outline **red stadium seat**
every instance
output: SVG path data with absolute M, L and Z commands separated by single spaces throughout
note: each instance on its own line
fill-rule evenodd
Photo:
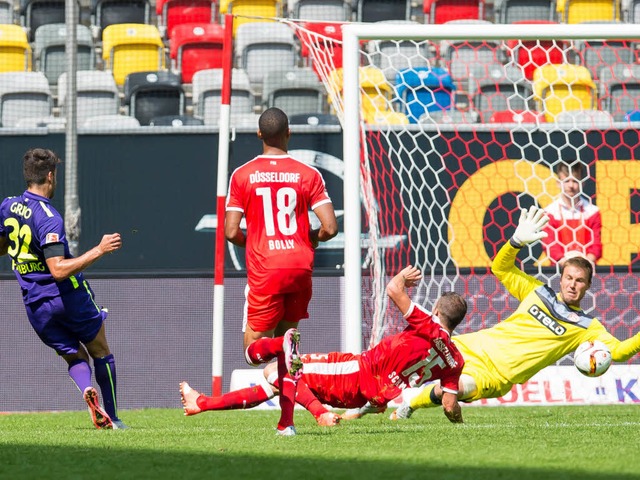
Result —
M 566 46 L 566 42 L 551 40 L 544 40 L 536 41 L 534 40 L 526 41 L 508 40 L 506 49 L 510 52 L 515 64 L 519 65 L 523 70 L 524 74 L 527 79 L 532 80 L 534 71 L 537 67 L 548 64 L 558 64 L 567 63 L 565 58 Z M 532 21 L 514 22 L 514 24 L 555 24 L 558 22 L 548 21 Z
M 546 119 L 544 115 L 538 112 L 530 110 L 507 110 L 503 111 L 497 111 L 492 114 L 489 121 L 491 123 L 545 123 Z
M 181 72 L 182 83 L 191 83 L 194 73 L 201 70 L 216 68 L 222 68 L 222 54 L 224 39 L 224 27 L 218 24 L 208 23 L 191 23 L 176 25 L 171 33 L 170 50 L 170 57 L 175 68 Z
M 217 0 L 157 0 L 156 7 L 156 12 L 158 16 L 158 24 L 162 27 L 166 38 L 170 38 L 174 27 L 181 24 L 188 23 L 215 23 L 217 19 Z
M 482 20 L 484 17 L 484 0 L 424 0 L 423 7 L 425 18 L 425 23 L 441 24 L 453 20 Z
M 314 70 L 317 74 L 317 67 L 310 56 L 310 52 L 306 44 L 310 43 L 321 49 L 323 53 L 332 58 L 333 68 L 337 69 L 342 67 L 342 33 L 340 23 L 320 22 L 309 22 L 304 25 L 305 29 L 297 29 L 297 35 L 306 37 L 301 39 L 301 55 Z M 317 34 L 327 38 L 325 39 L 313 34 Z M 321 62 L 325 64 L 328 62 Z

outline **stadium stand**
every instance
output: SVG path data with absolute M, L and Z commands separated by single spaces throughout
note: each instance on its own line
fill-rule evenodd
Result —
M 0 126 L 4 128 L 11 127 L 16 127 L 20 120 L 26 118 L 45 118 L 51 116 L 53 104 L 51 92 L 47 78 L 42 72 L 6 72 L 0 74 Z
M 399 111 L 407 115 L 410 123 L 418 123 L 419 119 L 424 113 L 439 110 L 447 110 L 451 108 L 454 100 L 454 93 L 456 88 L 451 77 L 446 69 L 440 68 L 419 67 L 399 71 L 395 83 L 397 102 L 399 106 Z
M 164 45 L 158 28 L 152 25 L 138 24 L 117 24 L 106 27 L 103 32 L 103 49 L 102 54 L 105 64 L 105 69 L 111 70 L 118 85 L 123 85 L 127 76 L 131 73 L 143 71 L 153 71 L 165 68 Z
M 622 0 L 622 6 L 621 4 L 623 20 L 628 23 L 640 23 L 640 0 Z
M 601 69 L 617 64 L 630 64 L 636 62 L 636 50 L 635 46 L 632 42 L 624 41 L 589 40 L 587 41 L 578 41 L 574 42 L 574 47 L 577 52 L 579 63 L 587 68 L 591 74 L 594 80 L 599 79 Z
M 454 109 L 448 110 L 438 110 L 427 112 L 420 117 L 419 123 L 424 125 L 443 124 L 475 124 L 478 120 L 477 112 L 470 110 L 463 111 Z
M 222 67 L 222 55 L 224 39 L 224 27 L 218 24 L 207 23 L 203 24 L 183 24 L 175 27 L 170 45 L 170 57 L 172 61 L 172 66 L 175 72 L 180 74 L 183 83 L 191 83 L 193 76 L 197 71 Z
M 35 31 L 35 47 L 34 56 L 36 69 L 43 72 L 51 85 L 57 85 L 59 76 L 66 70 L 66 39 L 67 33 L 66 24 L 51 24 L 43 25 Z M 95 68 L 96 60 L 93 38 L 89 27 L 79 24 L 76 27 L 77 70 L 91 70 Z
M 20 18 L 22 26 L 26 28 L 30 42 L 34 41 L 35 32 L 41 25 L 65 23 L 65 0 L 20 0 Z M 80 9 L 80 4 L 78 1 L 78 9 Z
M 66 126 L 66 119 L 62 117 L 56 117 L 51 115 L 44 117 L 32 117 L 22 118 L 16 122 L 15 127 L 20 129 L 31 128 L 46 128 L 50 130 L 55 130 L 59 131 L 64 129 Z
M 411 0 L 398 0 L 394 1 L 384 0 L 357 0 L 356 9 L 356 18 L 358 22 L 375 22 L 387 20 L 411 20 L 411 8 L 412 4 Z
M 196 72 L 193 78 L 192 89 L 192 101 L 194 109 L 194 115 L 204 120 L 205 125 L 219 125 L 220 103 L 223 75 L 222 69 L 210 69 Z M 233 69 L 232 76 L 231 103 L 230 101 L 231 114 L 234 124 L 247 119 L 258 122 L 254 112 L 255 98 L 247 73 L 240 69 Z
M 249 77 L 252 86 L 257 92 L 261 90 L 264 77 L 270 70 L 291 68 L 297 65 L 299 56 L 292 31 L 287 25 L 279 23 L 257 23 L 244 23 L 238 27 L 235 40 L 236 66 L 245 70 Z
M 326 104 L 324 87 L 312 69 L 306 67 L 281 70 L 272 70 L 265 76 L 262 95 L 263 103 L 266 108 L 275 107 L 282 109 L 289 115 L 308 114 L 321 114 L 326 113 L 324 108 Z
M 312 126 L 335 125 L 341 125 L 338 117 L 334 115 L 330 114 L 299 114 L 297 115 L 293 115 L 289 117 L 289 123 L 292 125 L 307 125 Z
M 185 94 L 179 76 L 166 70 L 161 71 L 137 72 L 127 75 L 124 87 L 124 102 L 129 108 L 129 115 L 137 119 L 143 127 L 150 124 L 153 118 L 166 115 L 184 115 L 185 109 Z
M 530 109 L 529 100 L 533 95 L 531 83 L 525 78 L 520 69 L 514 66 L 497 66 L 489 72 L 489 77 L 476 80 L 473 90 L 473 106 L 479 115 L 479 121 L 483 123 L 489 122 L 491 118 L 495 113 L 503 111 L 525 111 Z
M 586 129 L 604 129 L 611 128 L 614 120 L 611 114 L 608 112 L 600 110 L 572 110 L 558 113 L 556 117 L 556 123 L 559 127 L 567 129 L 575 128 Z
M 566 53 L 567 49 L 566 42 L 559 40 L 540 40 L 536 41 L 518 40 L 507 40 L 506 45 L 507 55 L 511 58 L 513 63 L 519 65 L 527 79 L 532 80 L 534 71 L 537 67 L 548 64 L 556 64 L 569 63 Z M 557 22 L 540 20 L 532 21 L 514 22 L 514 24 L 554 24 Z
M 130 23 L 145 24 L 151 24 L 151 6 L 148 0 L 91 0 L 91 10 L 90 15 L 91 21 L 91 25 L 96 28 L 96 37 L 100 38 L 103 30 L 109 25 Z
M 0 25 L 0 72 L 25 71 L 30 71 L 32 66 L 31 62 L 32 52 L 24 29 L 17 25 L 8 25 Z
M 441 24 L 457 20 L 484 20 L 485 0 L 423 0 L 424 23 Z
M 339 23 L 323 22 L 311 22 L 305 24 L 305 29 L 300 29 L 296 30 L 296 34 L 302 36 L 300 55 L 305 63 L 318 73 L 318 66 L 314 63 L 309 51 L 308 47 L 306 47 L 307 42 L 313 45 L 323 53 L 320 54 L 330 59 L 330 63 L 337 68 L 342 68 L 342 32 Z M 311 33 L 306 33 L 306 29 Z
M 494 15 L 497 23 L 503 23 L 507 24 L 518 23 L 532 23 L 532 21 L 542 21 L 553 22 L 557 20 L 556 11 L 556 4 L 555 0 L 494 0 Z
M 411 41 L 385 40 L 373 40 L 368 43 L 367 47 L 370 53 L 371 63 L 383 71 L 388 81 L 395 82 L 397 72 L 409 68 L 426 67 L 435 66 L 436 62 L 436 47 L 430 42 L 426 40 L 418 43 Z M 417 22 L 412 21 L 390 20 L 392 21 L 376 22 L 383 24 L 417 24 Z
M 77 92 L 76 99 L 77 125 L 83 125 L 85 120 L 93 116 L 112 115 L 118 114 L 121 103 L 117 86 L 113 77 L 110 72 L 97 70 L 86 70 L 76 72 L 76 88 Z M 67 93 L 66 89 L 67 73 L 60 74 L 58 82 L 58 104 L 61 116 L 66 115 Z
M 500 111 L 494 112 L 489 119 L 489 123 L 514 124 L 533 124 L 546 123 L 546 119 L 544 115 L 539 112 L 532 110 L 504 110 Z
M 554 122 L 558 114 L 563 111 L 578 110 L 588 110 L 596 107 L 596 86 L 592 79 L 587 67 L 567 64 L 560 65 L 546 65 L 538 68 L 534 71 L 533 86 L 535 99 L 537 103 L 537 110 L 544 112 L 548 122 Z
M 15 21 L 15 16 L 14 5 L 13 0 L 0 0 L 0 24 L 13 24 Z
M 280 17 L 284 9 L 281 1 L 277 0 L 230 0 L 226 2 L 226 8 L 225 10 L 221 1 L 220 8 L 221 13 L 230 13 L 236 16 L 234 19 L 234 36 L 237 35 L 238 29 L 243 25 L 250 23 L 255 23 L 272 22 L 268 18 Z M 263 17 L 261 18 L 250 18 L 252 17 Z
M 626 120 L 627 115 L 632 114 L 640 109 L 640 64 L 616 64 L 602 70 L 599 85 L 599 94 L 600 108 L 612 114 L 615 120 L 619 121 Z
M 159 30 L 164 38 L 171 39 L 173 28 L 178 25 L 186 23 L 213 23 L 217 22 L 217 4 L 215 0 L 157 0 L 156 5 L 157 24 Z
M 351 20 L 353 6 L 350 1 L 338 0 L 296 0 L 293 5 L 291 16 L 297 19 L 302 19 L 308 21 L 338 22 Z
M 203 119 L 201 119 L 186 115 L 166 115 L 162 116 L 151 118 L 150 126 L 169 126 L 173 127 L 192 126 L 200 126 L 204 125 Z
M 140 122 L 135 118 L 130 116 L 117 114 L 115 115 L 108 115 L 92 116 L 86 119 L 82 125 L 82 128 L 86 129 L 110 131 L 141 127 Z

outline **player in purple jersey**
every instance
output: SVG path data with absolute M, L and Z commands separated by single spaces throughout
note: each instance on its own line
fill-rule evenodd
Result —
M 42 341 L 57 352 L 67 362 L 69 375 L 82 393 L 97 429 L 128 428 L 117 416 L 115 362 L 106 338 L 104 322 L 108 312 L 95 304 L 93 292 L 81 272 L 105 254 L 111 253 L 123 246 L 119 233 L 104 235 L 99 244 L 76 259 L 70 254 L 63 219 L 50 202 L 54 195 L 56 186 L 56 168 L 61 161 L 53 151 L 37 148 L 26 152 L 23 159 L 23 171 L 27 189 L 22 195 L 5 198 L 0 205 L 0 256 L 7 254 L 12 258 L 11 264 L 20 286 L 29 321 Z M 93 360 L 96 380 L 101 390 L 104 402 L 104 410 L 100 405 L 97 391 L 93 385 L 89 355 Z

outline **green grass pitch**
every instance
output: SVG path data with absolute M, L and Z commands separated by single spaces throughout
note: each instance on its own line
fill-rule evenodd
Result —
M 208 412 L 192 417 L 184 417 L 180 409 L 126 410 L 120 415 L 132 428 L 125 431 L 100 431 L 93 429 L 87 412 L 40 413 L 0 415 L 0 479 L 204 479 L 250 479 L 254 480 L 317 479 L 474 479 L 561 479 L 565 480 L 640 479 L 640 405 L 621 406 L 532 407 L 464 407 L 465 425 L 450 424 L 439 409 L 420 410 L 407 422 L 390 422 L 387 415 L 372 415 L 331 428 L 319 428 L 307 411 L 296 411 L 297 437 L 276 437 L 274 432 L 278 411 L 246 411 Z

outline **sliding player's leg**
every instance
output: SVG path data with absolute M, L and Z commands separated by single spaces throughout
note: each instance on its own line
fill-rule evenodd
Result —
M 274 397 L 276 393 L 273 390 L 269 385 L 262 384 L 256 385 L 227 393 L 218 397 L 204 395 L 194 389 L 186 382 L 180 382 L 180 389 L 181 399 L 183 406 L 185 416 L 195 415 L 204 411 L 247 409 L 254 407 Z

